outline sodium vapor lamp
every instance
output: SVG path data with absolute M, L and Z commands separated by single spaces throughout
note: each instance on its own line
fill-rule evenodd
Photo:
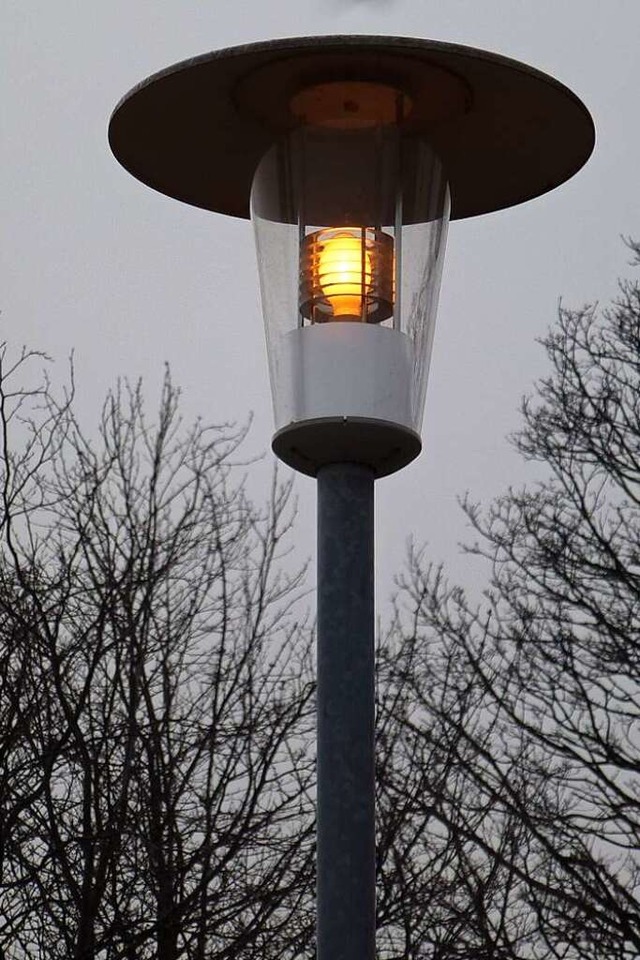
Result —
M 121 100 L 110 121 L 109 138 L 113 153 L 130 173 L 157 191 L 209 211 L 254 220 L 275 423 L 273 450 L 286 464 L 318 479 L 318 949 L 319 960 L 373 960 L 375 923 L 375 858 L 373 795 L 373 481 L 409 464 L 421 450 L 420 433 L 448 222 L 506 208 L 544 194 L 568 180 L 587 160 L 595 143 L 592 119 L 581 101 L 558 81 L 528 66 L 485 51 L 428 40 L 369 36 L 331 36 L 277 40 L 215 51 L 168 68 L 143 81 Z

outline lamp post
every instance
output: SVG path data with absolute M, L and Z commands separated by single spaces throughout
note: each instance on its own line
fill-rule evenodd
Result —
M 559 82 L 527 66 L 483 51 L 418 39 L 343 36 L 279 40 L 217 51 L 171 67 L 142 82 L 125 96 L 112 115 L 108 137 L 116 157 L 134 176 L 160 192 L 196 206 L 254 221 L 275 420 L 274 453 L 293 468 L 318 479 L 318 658 L 317 935 L 319 960 L 373 960 L 375 943 L 373 495 L 375 479 L 400 470 L 421 452 L 420 432 L 448 221 L 505 208 L 540 195 L 566 181 L 586 162 L 595 141 L 592 120 L 582 103 Z

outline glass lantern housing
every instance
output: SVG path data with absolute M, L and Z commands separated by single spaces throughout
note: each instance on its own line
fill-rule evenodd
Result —
M 281 460 L 312 476 L 324 463 L 349 461 L 370 464 L 379 476 L 395 471 L 418 455 L 428 372 L 450 208 L 449 189 L 441 163 L 424 138 L 402 136 L 400 124 L 349 116 L 349 101 L 342 99 L 347 117 L 328 124 L 303 124 L 273 146 L 257 167 L 251 193 L 251 213 L 255 229 L 276 431 L 272 447 Z
M 378 475 L 393 472 L 417 454 L 451 190 L 451 218 L 462 219 L 512 207 L 541 195 L 567 181 L 586 163 L 595 143 L 594 123 L 583 103 L 563 84 L 530 66 L 481 50 L 416 37 L 339 36 L 282 38 L 213 51 L 166 68 L 137 84 L 117 105 L 109 123 L 109 144 L 122 166 L 156 191 L 199 208 L 241 218 L 254 215 L 277 429 L 273 449 L 292 466 L 313 475 L 322 464 L 346 459 L 373 464 Z

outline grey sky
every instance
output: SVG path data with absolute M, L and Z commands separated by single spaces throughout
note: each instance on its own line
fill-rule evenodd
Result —
M 3 339 L 45 349 L 62 362 L 75 347 L 79 404 L 91 426 L 105 391 L 118 375 L 144 376 L 150 403 L 154 402 L 166 359 L 184 392 L 184 414 L 220 421 L 256 414 L 249 447 L 254 451 L 269 450 L 271 415 L 251 226 L 179 205 L 144 188 L 117 166 L 106 145 L 109 112 L 123 93 L 144 76 L 168 64 L 211 49 L 271 37 L 351 32 L 420 36 L 483 47 L 522 60 L 557 76 L 582 98 L 594 115 L 598 137 L 595 155 L 581 174 L 560 189 L 523 207 L 451 226 L 420 458 L 404 472 L 378 484 L 380 596 L 386 596 L 409 534 L 430 542 L 433 557 L 449 559 L 460 570 L 455 544 L 465 534 L 454 497 L 468 488 L 482 498 L 528 476 L 503 439 L 516 424 L 518 399 L 545 366 L 535 340 L 552 322 L 560 295 L 570 304 L 610 298 L 625 260 L 619 234 L 640 234 L 637 48 L 640 37 L 639 0 L 394 0 L 270 0 L 269 4 L 250 0 L 114 0 L 94 4 L 73 0 L 5 0 L 0 44 L 4 75 L 1 152 L 3 245 L 1 316 Z M 313 549 L 314 483 L 301 477 L 301 538 L 308 553 Z

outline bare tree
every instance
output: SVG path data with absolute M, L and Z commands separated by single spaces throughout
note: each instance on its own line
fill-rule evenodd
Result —
M 546 467 L 547 479 L 519 490 L 511 489 L 484 510 L 468 501 L 465 508 L 479 537 L 472 551 L 491 563 L 492 584 L 478 608 L 419 553 L 413 553 L 401 589 L 401 613 L 385 651 L 386 668 L 408 691 L 395 735 L 406 769 L 420 770 L 424 782 L 412 788 L 415 815 L 431 816 L 436 836 L 447 836 L 467 858 L 454 896 L 471 887 L 471 900 L 482 903 L 488 956 L 622 960 L 640 955 L 640 413 L 640 286 L 626 281 L 609 309 L 560 310 L 558 324 L 543 341 L 552 369 L 523 408 L 524 424 L 515 441 L 523 456 Z M 483 956 L 480 943 L 473 949 L 432 952 L 431 956 Z M 448 770 L 432 761 L 438 752 L 447 754 Z M 383 768 L 392 777 L 403 765 L 391 763 Z
M 24 354 L 11 366 L 6 349 L 0 354 L 1 510 L 0 524 L 0 948 L 7 957 L 149 960 L 309 957 L 313 954 L 314 819 L 313 682 L 303 577 L 287 554 L 292 518 L 290 485 L 274 482 L 265 505 L 257 509 L 247 494 L 236 458 L 243 431 L 180 423 L 177 394 L 167 377 L 155 423 L 147 422 L 140 388 L 123 385 L 106 399 L 97 440 L 88 441 L 73 414 L 73 390 L 57 402 L 47 382 L 28 382 L 36 357 Z M 640 405 L 640 291 L 626 283 L 611 310 L 561 311 L 559 325 L 545 341 L 553 370 L 524 409 L 521 452 L 549 467 L 549 478 L 535 487 L 509 491 L 485 511 L 466 504 L 479 536 L 475 550 L 492 563 L 493 585 L 477 609 L 416 551 L 403 578 L 395 619 L 379 643 L 377 717 L 378 939 L 380 960 L 630 960 L 640 953 L 638 835 L 640 794 L 638 636 Z
M 178 395 L 166 377 L 157 422 L 147 422 L 140 388 L 119 387 L 106 401 L 96 444 L 85 439 L 73 413 L 72 394 L 57 403 L 48 385 L 21 387 L 36 357 L 24 354 L 11 366 L 6 347 L 0 356 L 3 509 L 0 554 L 0 942 L 8 957 L 199 958 L 301 953 L 313 937 L 309 906 L 312 883 L 313 759 L 310 749 L 310 635 L 301 603 L 302 573 L 283 561 L 292 518 L 290 485 L 274 481 L 265 507 L 252 505 L 233 459 L 243 432 L 197 425 L 186 432 L 178 417 Z
M 0 355 L 3 505 L 0 560 L 0 944 L 8 958 L 147 958 L 310 957 L 314 949 L 314 788 L 310 635 L 301 600 L 302 576 L 284 556 L 291 522 L 290 485 L 273 484 L 266 506 L 258 510 L 248 499 L 235 458 L 243 433 L 223 428 L 183 427 L 178 414 L 178 395 L 167 378 L 156 421 L 147 423 L 140 388 L 121 387 L 106 400 L 96 442 L 86 440 L 73 414 L 73 390 L 58 403 L 45 381 L 28 383 L 38 357 L 24 354 L 11 366 L 6 348 Z M 379 946 L 383 958 L 495 956 L 494 942 L 506 914 L 513 934 L 512 894 L 522 882 L 508 867 L 494 865 L 468 831 L 469 783 L 460 759 L 461 737 L 447 728 L 431 739 L 406 735 L 416 718 L 415 646 L 395 632 L 396 648 L 381 644 L 378 692 L 378 810 Z M 502 848 L 510 851 L 523 831 L 513 817 L 500 824 Z M 434 783 L 449 800 L 446 817 L 432 795 Z M 484 829 L 486 819 L 479 804 L 473 829 Z
M 106 400 L 96 442 L 87 441 L 73 413 L 73 390 L 58 403 L 47 382 L 27 384 L 37 356 L 24 354 L 11 366 L 6 348 L 0 353 L 3 507 L 0 556 L 0 946 L 9 958 L 103 958 L 110 960 L 308 957 L 314 953 L 314 792 L 311 637 L 301 602 L 304 579 L 285 555 L 291 522 L 290 484 L 273 483 L 266 505 L 258 510 L 246 495 L 240 468 L 233 464 L 243 432 L 180 423 L 177 393 L 166 378 L 156 422 L 147 422 L 140 388 L 121 387 Z M 447 833 L 421 802 L 430 775 L 447 782 L 454 776 L 455 751 L 444 740 L 430 751 L 407 756 L 403 724 L 412 711 L 413 685 L 382 656 L 378 700 L 380 951 L 384 957 L 453 956 L 454 945 L 488 943 L 486 903 L 476 895 L 481 868 L 462 832 Z M 482 880 L 501 899 L 499 870 Z

